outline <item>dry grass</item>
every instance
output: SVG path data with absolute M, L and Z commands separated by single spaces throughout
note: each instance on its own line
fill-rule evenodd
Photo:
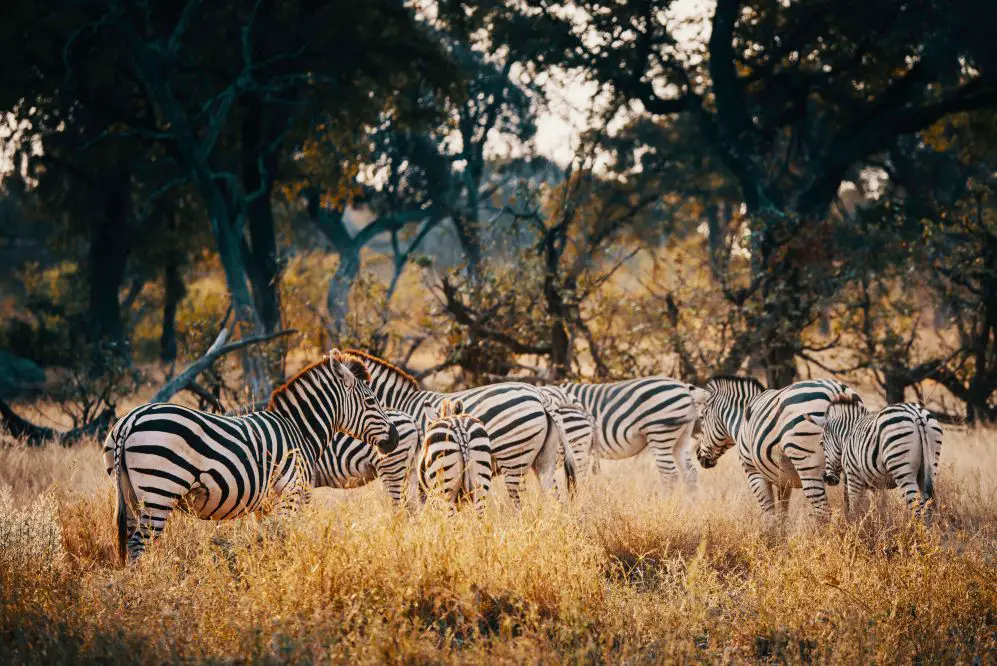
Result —
M 930 530 L 910 522 L 894 496 L 883 503 L 881 516 L 856 525 L 809 526 L 795 500 L 787 537 L 766 533 L 733 456 L 702 476 L 698 494 L 663 495 L 648 459 L 604 464 L 604 470 L 570 507 L 533 495 L 522 512 L 513 512 L 500 498 L 479 521 L 470 511 L 451 519 L 432 511 L 413 516 L 393 509 L 377 484 L 351 493 L 320 491 L 305 514 L 276 527 L 250 519 L 214 525 L 178 516 L 138 565 L 124 570 L 113 565 L 112 484 L 103 476 L 96 444 L 70 451 L 0 449 L 0 662 L 334 661 L 416 663 L 753 661 L 818 662 L 993 662 L 997 653 L 997 462 L 992 431 L 960 431 L 946 437 L 940 491 L 942 518 Z

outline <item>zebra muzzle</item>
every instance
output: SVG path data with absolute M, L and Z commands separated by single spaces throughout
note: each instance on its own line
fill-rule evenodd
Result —
M 832 473 L 825 473 L 823 478 L 826 485 L 831 486 L 835 486 L 839 485 L 840 481 L 840 477 L 836 474 Z
M 397 428 L 391 424 L 387 437 L 379 441 L 376 445 L 377 449 L 383 454 L 388 454 L 394 451 L 397 447 L 399 443 L 399 436 Z

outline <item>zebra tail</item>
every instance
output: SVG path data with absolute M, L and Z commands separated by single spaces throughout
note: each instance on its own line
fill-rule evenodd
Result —
M 105 440 L 103 451 L 103 457 L 107 473 L 115 476 L 116 486 L 116 514 L 115 518 L 117 537 L 117 552 L 120 563 L 124 565 L 127 560 L 127 497 L 134 497 L 134 493 L 131 488 L 125 461 L 124 445 L 129 429 L 130 422 L 126 417 L 119 421 L 111 430 Z M 128 484 L 128 490 L 131 494 L 126 494 L 125 484 Z
M 548 419 L 553 422 L 554 427 L 561 442 L 559 447 L 563 452 L 564 457 L 563 464 L 566 480 L 567 490 L 570 498 L 575 496 L 577 484 L 577 462 L 574 458 L 574 453 L 570 445 L 563 419 L 557 412 L 548 413 Z
M 934 457 L 932 447 L 932 441 L 927 430 L 927 424 L 923 415 L 919 414 L 916 427 L 920 441 L 921 447 L 921 454 L 922 458 L 919 473 L 922 488 L 923 500 L 928 501 L 934 499 L 934 490 L 933 465 Z
M 117 469 L 116 523 L 117 533 L 117 551 L 120 564 L 124 566 L 127 560 L 127 511 L 126 502 L 124 494 L 123 484 L 128 482 L 126 473 L 123 469 L 124 462 L 123 459 Z

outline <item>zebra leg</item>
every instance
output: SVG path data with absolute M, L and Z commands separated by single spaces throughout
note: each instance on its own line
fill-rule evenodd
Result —
M 134 561 L 143 554 L 148 544 L 152 542 L 162 531 L 174 508 L 173 504 L 163 505 L 143 502 L 139 510 L 137 521 L 137 526 L 129 538 L 127 544 L 128 561 Z
M 845 476 L 845 498 L 846 516 L 850 519 L 857 517 L 861 518 L 865 513 L 867 509 L 866 502 L 866 490 L 864 486 L 853 478 L 851 474 Z
M 793 488 L 791 484 L 783 483 L 776 485 L 776 511 L 780 522 L 785 522 L 788 516 L 788 512 L 790 499 Z
M 683 479 L 687 487 L 694 488 L 698 486 L 698 472 L 699 466 L 694 457 L 694 449 L 693 432 L 695 428 L 695 421 L 688 423 L 679 441 L 680 447 L 680 458 L 683 469 Z
M 490 465 L 486 463 L 479 468 L 474 476 L 475 482 L 471 492 L 471 496 L 474 509 L 479 515 L 483 514 L 488 495 L 490 491 L 491 481 L 491 472 Z
M 901 472 L 896 473 L 892 476 L 898 488 L 903 492 L 905 501 L 909 510 L 916 512 L 920 516 L 924 517 L 927 504 L 921 493 L 919 486 L 917 482 L 916 473 L 911 473 L 909 468 Z
M 524 471 L 520 470 L 506 472 L 504 475 L 504 481 L 507 492 L 513 504 L 517 509 L 521 508 L 521 489 L 524 476 Z
M 750 463 L 742 462 L 742 466 L 747 476 L 749 485 L 752 491 L 764 512 L 770 515 L 774 514 L 774 504 L 772 488 L 769 482 L 754 465 Z
M 678 464 L 676 460 L 676 449 L 686 424 L 684 424 L 678 428 L 665 431 L 645 434 L 645 439 L 652 452 L 655 459 L 657 469 L 667 490 L 673 488 L 679 476 Z
M 822 449 L 818 443 L 817 451 L 801 457 L 789 457 L 798 474 L 801 482 L 803 493 L 811 505 L 811 514 L 819 520 L 826 520 L 829 515 L 829 506 L 824 479 L 825 467 L 825 462 Z

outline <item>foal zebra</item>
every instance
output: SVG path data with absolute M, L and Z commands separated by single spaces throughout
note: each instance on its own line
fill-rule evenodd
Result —
M 385 413 L 398 432 L 398 445 L 392 452 L 384 454 L 364 441 L 343 433 L 335 433 L 328 448 L 324 449 L 316 461 L 313 486 L 346 489 L 361 487 L 379 477 L 394 503 L 399 504 L 405 499 L 412 500 L 410 489 L 411 470 L 419 443 L 418 429 L 413 419 L 403 412 L 385 409 Z
M 134 409 L 114 425 L 104 444 L 103 459 L 108 472 L 116 474 L 118 550 L 122 560 L 135 559 L 144 551 L 146 542 L 160 533 L 174 509 L 186 507 L 201 519 L 230 519 L 271 507 L 282 512 L 294 511 L 307 499 L 315 464 L 335 431 L 349 433 L 388 454 L 396 448 L 400 436 L 371 391 L 362 359 L 333 349 L 328 356 L 309 366 L 273 393 L 267 410 L 233 417 L 215 415 L 168 403 L 152 403 Z
M 697 471 L 692 461 L 692 435 L 697 417 L 697 410 L 693 398 L 693 386 L 670 378 L 658 376 L 603 384 L 568 383 L 561 386 L 566 394 L 576 398 L 594 419 L 596 434 L 594 445 L 595 456 L 610 459 L 622 459 L 635 456 L 647 447 L 652 451 L 658 471 L 666 486 L 671 486 L 680 474 L 689 487 L 697 483 Z
M 708 380 L 702 408 L 702 430 L 697 456 L 704 469 L 714 467 L 720 455 L 735 444 L 750 486 L 764 512 L 771 514 L 777 505 L 781 517 L 785 517 L 792 489 L 802 487 L 816 517 L 826 517 L 828 508 L 824 479 L 825 458 L 821 440 L 822 433 L 809 418 L 824 415 L 832 403 L 861 402 L 861 398 L 851 389 L 838 381 L 825 379 L 798 382 L 780 390 L 767 390 L 754 378 L 717 376 Z
M 419 454 L 417 464 L 420 498 L 424 503 L 428 496 L 435 496 L 450 502 L 455 508 L 463 499 L 470 499 L 476 511 L 482 512 L 490 489 L 492 473 L 491 464 L 491 449 L 489 436 L 481 421 L 465 412 L 463 403 L 459 400 L 444 400 L 437 409 L 430 403 L 426 403 L 426 414 L 429 421 L 424 442 Z
M 492 467 L 495 474 L 502 474 L 508 494 L 515 505 L 519 506 L 522 481 L 531 468 L 536 470 L 546 491 L 553 486 L 559 446 L 562 446 L 560 429 L 548 411 L 553 406 L 550 398 L 536 387 L 525 383 L 507 382 L 470 389 L 450 394 L 422 390 L 415 379 L 389 362 L 357 350 L 348 351 L 367 360 L 373 391 L 385 407 L 402 411 L 412 416 L 424 432 L 427 424 L 427 404 L 437 407 L 446 399 L 461 399 L 467 413 L 480 419 L 491 439 Z
M 928 503 L 934 498 L 934 485 L 942 441 L 942 428 L 932 414 L 918 403 L 900 403 L 887 406 L 878 412 L 869 412 L 860 404 L 831 405 L 825 416 L 818 415 L 808 416 L 809 420 L 823 429 L 823 443 L 827 460 L 825 477 L 829 485 L 836 485 L 844 471 L 846 515 L 865 513 L 866 490 L 902 488 L 908 507 L 916 507 L 927 519 Z

